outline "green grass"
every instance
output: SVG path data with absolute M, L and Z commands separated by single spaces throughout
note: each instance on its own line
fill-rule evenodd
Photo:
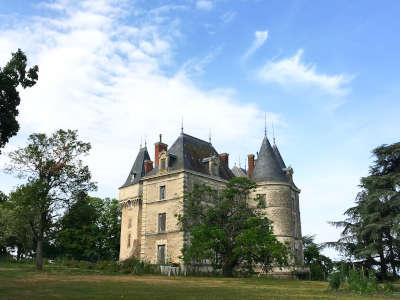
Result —
M 169 299 L 173 300 L 188 299 L 318 299 L 400 299 L 400 297 L 395 295 L 390 296 L 376 295 L 363 296 L 347 293 L 337 293 L 328 291 L 327 283 L 323 282 L 258 278 L 222 278 L 182 277 L 170 278 L 163 276 L 141 276 L 123 275 L 116 273 L 107 274 L 94 270 L 85 270 L 52 265 L 46 267 L 44 272 L 36 272 L 32 264 L 0 263 L 0 299 L 133 299 Z

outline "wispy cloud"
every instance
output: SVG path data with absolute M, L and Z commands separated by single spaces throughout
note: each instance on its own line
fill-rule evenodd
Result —
M 264 45 L 268 38 L 268 30 L 263 30 L 265 31 L 255 31 L 254 35 L 254 39 L 252 44 L 251 45 L 248 49 L 243 56 L 244 61 L 245 60 L 255 53 L 258 49 Z
M 223 145 L 222 151 L 230 151 L 234 158 L 243 151 L 253 151 L 232 141 L 252 138 L 248 134 L 262 132 L 262 113 L 254 104 L 240 104 L 235 98 L 235 92 L 226 88 L 200 89 L 184 71 L 173 74 L 165 69 L 174 62 L 174 53 L 179 42 L 179 26 L 173 27 L 174 22 L 163 23 L 163 9 L 156 11 L 159 17 L 156 21 L 146 14 L 140 15 L 132 3 L 122 4 L 118 1 L 61 1 L 52 1 L 46 9 L 58 10 L 54 17 L 35 16 L 22 22 L 4 26 L 0 32 L 0 66 L 9 59 L 10 53 L 19 47 L 26 51 L 31 62 L 40 65 L 39 83 L 33 88 L 21 91 L 20 120 L 21 130 L 9 145 L 9 149 L 24 143 L 26 135 L 35 132 L 51 132 L 59 128 L 69 128 L 78 129 L 82 137 L 90 141 L 93 147 L 88 160 L 95 179 L 99 184 L 99 190 L 103 195 L 113 193 L 125 178 L 139 146 L 140 137 L 147 135 L 148 143 L 162 131 L 166 142 L 173 142 L 179 132 L 180 120 L 184 115 L 186 132 L 207 139 L 209 128 L 213 128 L 213 134 L 216 147 Z M 214 53 L 192 65 L 199 73 L 213 58 Z M 125 23 L 131 13 L 135 14 L 136 23 Z M 259 130 L 254 129 L 256 119 L 260 119 Z
M 237 14 L 235 11 L 229 11 L 222 14 L 220 18 L 223 23 L 226 24 L 230 23 L 231 22 L 236 18 Z
M 214 2 L 211 0 L 197 0 L 196 3 L 196 8 L 200 10 L 210 11 L 211 10 L 214 8 Z
M 278 60 L 269 61 L 258 71 L 258 76 L 262 81 L 267 82 L 277 83 L 285 87 L 291 87 L 316 88 L 322 91 L 335 96 L 343 96 L 347 94 L 349 90 L 348 84 L 352 81 L 352 76 L 341 74 L 330 75 L 317 72 L 315 64 L 305 64 L 302 60 L 303 50 L 299 49 L 294 56 Z
M 204 73 L 206 67 L 221 53 L 222 49 L 222 47 L 217 47 L 206 55 L 202 57 L 198 58 L 192 58 L 185 62 L 181 68 L 182 69 L 178 72 L 183 74 L 187 77 L 189 77 L 201 75 Z

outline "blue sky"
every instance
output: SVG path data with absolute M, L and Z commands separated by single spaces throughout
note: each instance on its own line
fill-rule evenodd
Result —
M 77 128 L 82 138 L 90 141 L 94 147 L 87 160 L 99 186 L 98 195 L 115 197 L 118 187 L 126 177 L 142 139 L 148 141 L 150 153 L 159 133 L 163 133 L 165 141 L 171 145 L 178 135 L 182 116 L 186 133 L 207 139 L 211 128 L 213 143 L 219 152 L 230 152 L 230 166 L 259 149 L 263 134 L 264 112 L 268 113 L 268 132 L 272 140 L 272 122 L 275 128 L 277 143 L 286 162 L 294 167 L 296 184 L 301 188 L 301 214 L 304 234 L 316 234 L 318 242 L 337 239 L 338 232 L 325 221 L 341 219 L 343 211 L 351 205 L 355 197 L 360 177 L 366 175 L 371 161 L 370 151 L 378 145 L 396 142 L 399 137 L 399 100 L 400 40 L 396 37 L 400 31 L 400 3 L 396 1 L 220 1 L 75 1 L 71 0 L 41 1 L 14 0 L 0 2 L 0 65 L 4 64 L 18 47 L 27 52 L 31 64 L 38 64 L 40 69 L 38 86 L 21 92 L 20 116 L 21 132 L 8 144 L 5 153 L 25 144 L 28 135 L 33 132 L 51 132 L 59 128 Z M 12 175 L 1 173 L 0 189 L 9 192 L 19 183 Z M 2 166 L 8 163 L 4 153 L 0 159 Z

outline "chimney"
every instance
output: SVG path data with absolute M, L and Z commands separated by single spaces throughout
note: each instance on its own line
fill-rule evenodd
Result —
M 253 174 L 255 166 L 254 154 L 249 154 L 248 157 L 248 177 L 251 178 L 253 177 Z
M 155 167 L 158 167 L 159 163 L 159 156 L 161 152 L 166 151 L 167 151 L 168 145 L 163 143 L 162 142 L 162 136 L 160 133 L 159 138 L 159 142 L 155 143 L 155 158 L 154 156 Z
M 152 172 L 153 166 L 153 162 L 150 160 L 145 160 L 144 163 L 144 167 L 145 175 L 147 175 L 151 170 Z
M 229 154 L 227 153 L 223 153 L 219 154 L 219 159 L 221 164 L 228 168 L 229 168 Z

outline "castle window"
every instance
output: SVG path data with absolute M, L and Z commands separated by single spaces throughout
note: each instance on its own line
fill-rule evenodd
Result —
M 129 232 L 127 239 L 127 247 L 128 249 L 131 245 L 131 235 Z
M 129 218 L 128 223 L 128 228 L 131 228 L 132 226 L 132 220 L 133 219 Z
M 161 170 L 165 170 L 166 168 L 166 159 L 165 158 L 161 158 L 160 161 L 160 168 Z
M 159 197 L 160 200 L 164 200 L 165 198 L 165 184 L 164 186 L 160 186 L 160 190 Z
M 157 248 L 157 258 L 158 264 L 163 265 L 161 264 L 165 264 L 165 245 L 158 245 Z
M 158 216 L 158 232 L 165 232 L 166 228 L 166 213 L 159 213 Z
M 265 206 L 267 206 L 266 195 L 267 194 L 257 194 L 257 200 L 258 200 L 262 201 Z

